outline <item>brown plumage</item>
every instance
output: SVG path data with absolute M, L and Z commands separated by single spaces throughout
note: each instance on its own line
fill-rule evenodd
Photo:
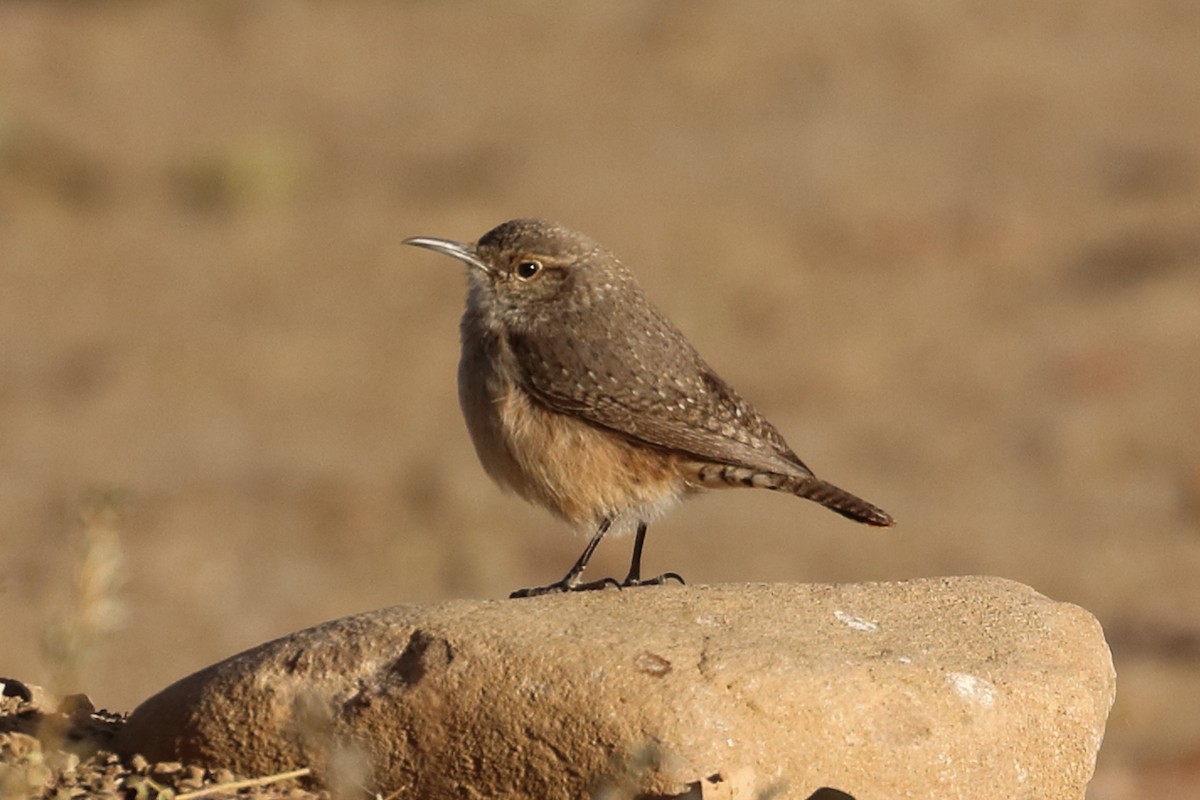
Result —
M 679 330 L 645 296 L 630 272 L 615 255 L 581 234 L 546 221 L 522 219 L 499 224 L 473 245 L 416 236 L 405 242 L 452 256 L 468 264 L 469 290 L 461 331 L 463 349 L 459 369 L 460 401 L 471 436 L 485 469 L 498 483 L 575 524 L 593 526 L 596 531 L 580 559 L 560 582 L 514 595 L 599 587 L 616 581 L 581 584 L 579 578 L 595 546 L 612 525 L 637 524 L 633 563 L 623 586 L 659 582 L 673 573 L 646 582 L 640 579 L 640 556 L 647 522 L 682 497 L 706 488 L 743 486 L 784 491 L 812 500 L 850 519 L 876 526 L 891 526 L 894 520 L 879 508 L 819 478 L 797 457 L 774 426 L 713 372 Z

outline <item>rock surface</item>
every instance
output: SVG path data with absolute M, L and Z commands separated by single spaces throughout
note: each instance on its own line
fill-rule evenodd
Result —
M 499 601 L 468 601 L 390 608 L 329 622 L 244 652 L 169 686 L 136 709 L 117 738 L 119 753 L 210 764 L 252 776 L 309 766 L 328 783 L 361 784 L 379 793 L 426 798 L 505 797 L 753 797 L 779 789 L 785 797 L 835 796 L 825 786 L 859 798 L 1083 798 L 1116 688 L 1111 658 L 1097 621 L 1081 608 L 1049 599 L 1020 584 L 995 578 L 963 577 L 881 584 L 660 587 Z

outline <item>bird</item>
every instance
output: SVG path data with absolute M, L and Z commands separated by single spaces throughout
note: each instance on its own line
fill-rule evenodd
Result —
M 583 552 L 560 581 L 512 592 L 513 598 L 612 587 L 624 588 L 685 581 L 675 572 L 642 579 L 641 560 L 647 526 L 680 501 L 708 489 L 731 487 L 763 488 L 793 494 L 817 503 L 849 519 L 872 526 L 891 527 L 895 519 L 880 508 L 820 478 L 794 453 L 778 430 L 709 366 L 685 336 L 647 297 L 626 265 L 614 253 L 583 234 L 544 219 L 520 218 L 498 224 L 473 243 L 426 236 L 407 237 L 402 243 L 446 255 L 467 265 L 467 304 L 460 324 L 459 401 L 472 443 L 487 474 L 498 484 L 591 535 Z M 611 530 L 636 530 L 629 572 L 624 579 L 582 580 L 584 570 L 603 537 Z

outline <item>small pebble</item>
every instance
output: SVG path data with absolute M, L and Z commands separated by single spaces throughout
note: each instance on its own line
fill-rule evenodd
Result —
M 58 709 L 59 713 L 76 717 L 86 717 L 91 715 L 95 710 L 94 704 L 86 694 L 79 693 L 65 696 L 59 704 Z
M 193 790 L 201 788 L 204 784 L 205 770 L 201 767 L 192 765 L 185 768 L 184 776 L 176 781 L 176 785 L 177 789 Z

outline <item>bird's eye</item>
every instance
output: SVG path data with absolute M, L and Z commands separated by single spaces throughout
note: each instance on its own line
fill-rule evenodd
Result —
M 521 261 L 517 266 L 516 271 L 517 276 L 522 279 L 527 280 L 533 277 L 541 271 L 542 265 L 539 261 L 533 260 Z

